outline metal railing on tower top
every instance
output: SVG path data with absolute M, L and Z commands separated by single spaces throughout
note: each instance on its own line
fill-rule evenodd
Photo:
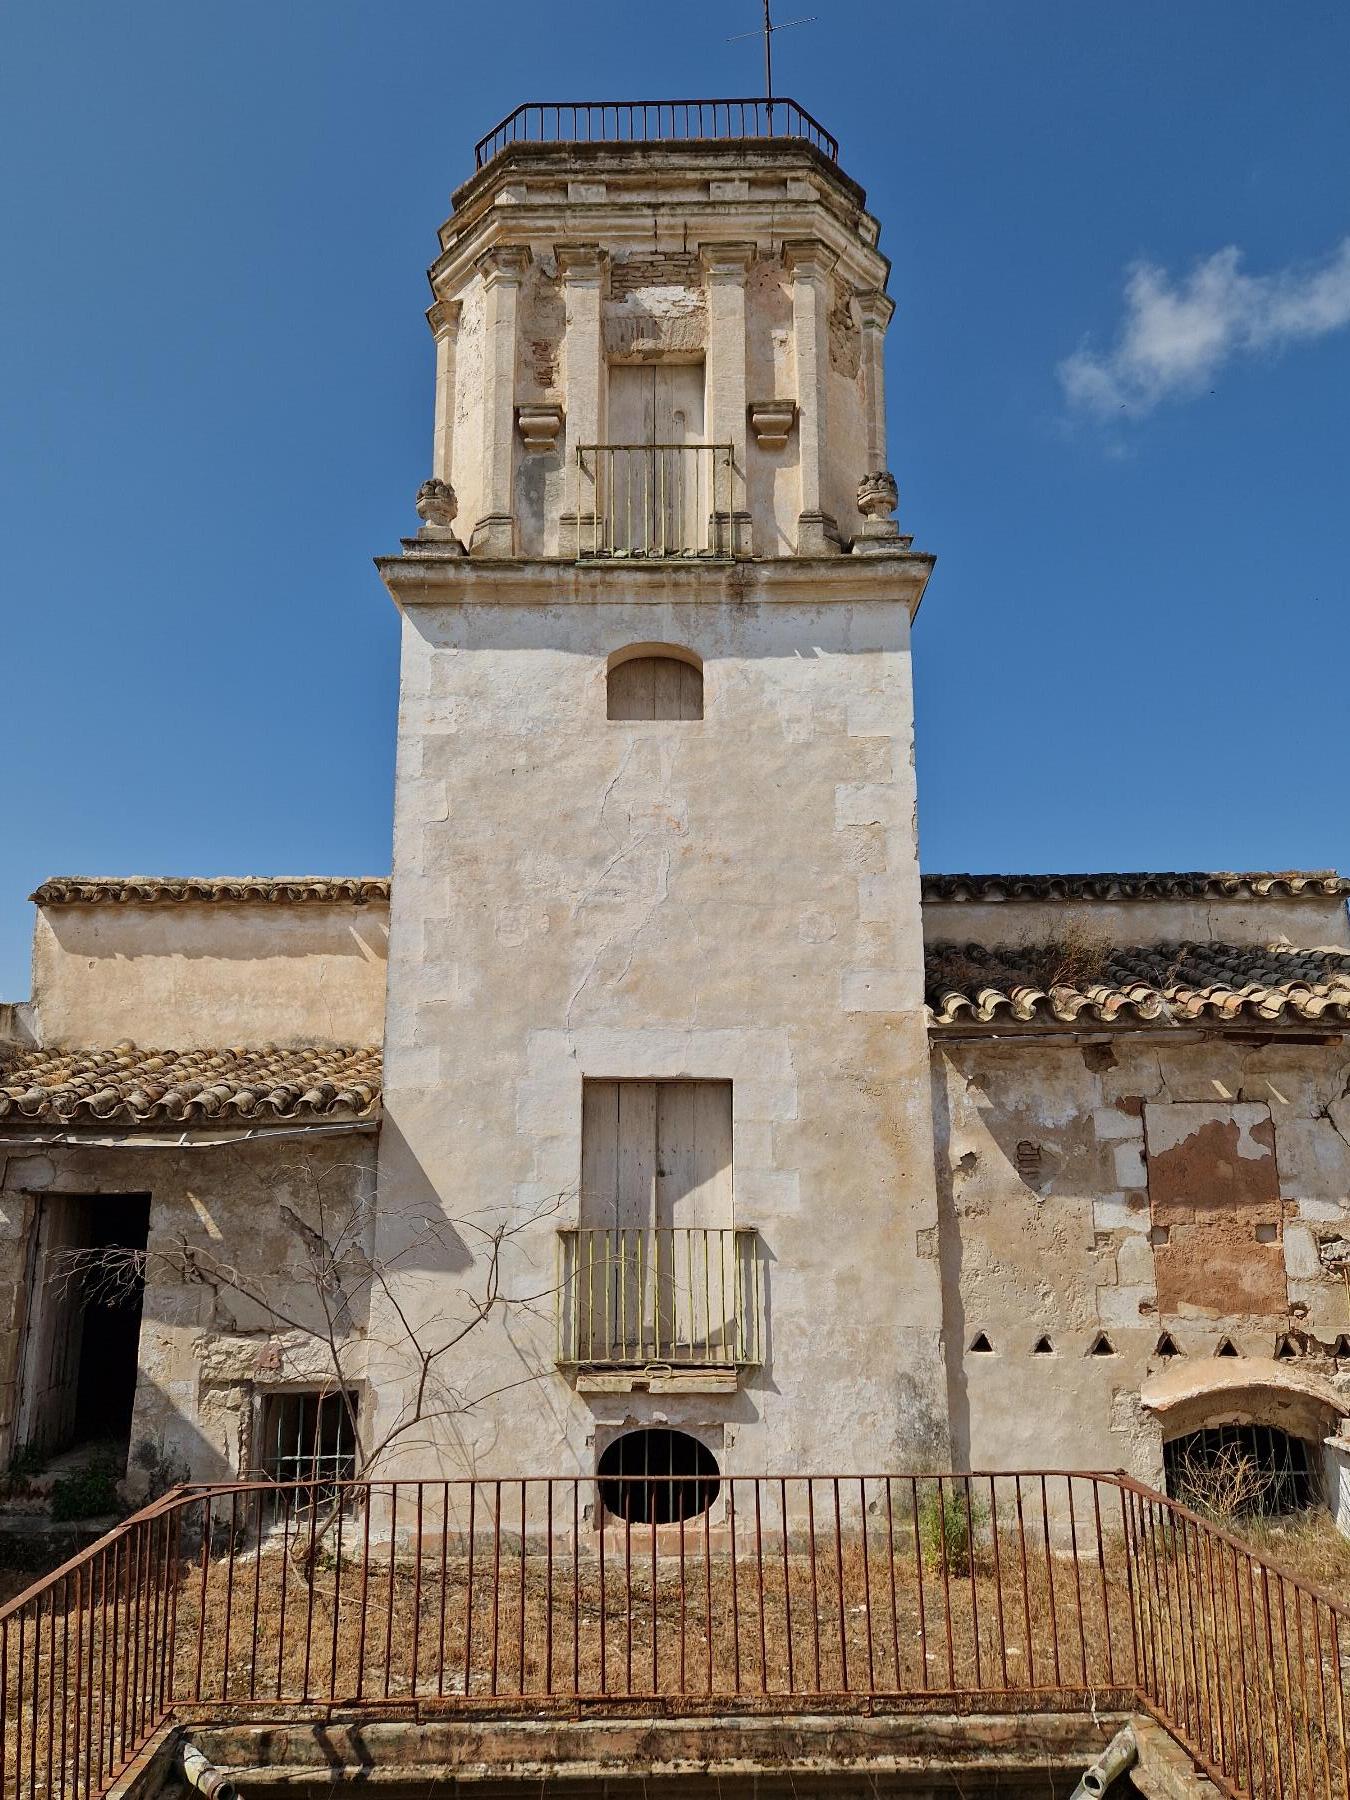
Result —
M 749 98 L 619 101 L 525 102 L 493 127 L 475 146 L 475 167 L 480 168 L 506 148 L 518 143 L 654 143 L 749 139 L 803 139 L 834 162 L 838 156 L 838 140 L 793 99 Z

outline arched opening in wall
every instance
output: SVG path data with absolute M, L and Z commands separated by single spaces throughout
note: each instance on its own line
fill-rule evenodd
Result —
M 720 1474 L 713 1453 L 693 1435 L 669 1428 L 649 1428 L 627 1432 L 610 1443 L 600 1456 L 597 1472 L 600 1498 L 606 1512 L 631 1523 L 665 1524 L 698 1517 L 712 1506 L 720 1491 Z
M 607 718 L 612 721 L 663 720 L 694 721 L 703 719 L 703 668 L 699 657 L 677 645 L 641 644 L 626 647 L 610 656 L 607 668 Z
M 1268 1516 L 1303 1510 L 1321 1499 L 1316 1447 L 1274 1426 L 1231 1423 L 1194 1430 L 1164 1443 L 1163 1450 L 1166 1491 L 1171 1497 L 1221 1520 Z

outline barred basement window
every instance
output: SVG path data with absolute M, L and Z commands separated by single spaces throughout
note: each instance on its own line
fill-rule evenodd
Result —
M 1219 1511 L 1225 1516 L 1261 1516 L 1300 1511 L 1321 1499 L 1318 1479 L 1308 1443 L 1275 1427 L 1233 1424 L 1196 1430 L 1163 1445 L 1166 1492 L 1185 1503 Z
M 610 1443 L 598 1461 L 599 1491 L 604 1511 L 631 1523 L 666 1524 L 696 1517 L 711 1508 L 720 1490 L 719 1468 L 710 1450 L 692 1435 L 664 1427 L 630 1431 Z
M 314 1390 L 289 1390 L 267 1394 L 263 1399 L 260 1418 L 261 1464 L 266 1476 L 279 1483 L 300 1484 L 292 1488 L 294 1506 L 310 1506 L 330 1495 L 336 1482 L 353 1479 L 356 1472 L 356 1443 L 352 1424 L 357 1402 L 356 1394 Z

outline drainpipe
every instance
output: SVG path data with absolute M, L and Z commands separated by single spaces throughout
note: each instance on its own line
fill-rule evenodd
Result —
M 240 1800 L 239 1791 L 229 1773 L 213 1765 L 198 1747 L 190 1743 L 184 1743 L 181 1752 L 182 1773 L 189 1787 L 211 1800 Z
M 1138 1759 L 1139 1749 L 1132 1727 L 1128 1723 L 1119 1730 L 1099 1757 L 1087 1768 L 1073 1791 L 1071 1800 L 1100 1800 L 1118 1779 L 1134 1766 Z

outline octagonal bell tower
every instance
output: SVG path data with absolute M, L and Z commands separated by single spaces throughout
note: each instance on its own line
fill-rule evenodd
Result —
M 404 618 L 379 1229 L 392 1256 L 418 1215 L 454 1220 L 464 1251 L 456 1269 L 398 1264 L 398 1310 L 431 1326 L 480 1273 L 485 1230 L 500 1238 L 502 1291 L 531 1304 L 501 1308 L 454 1353 L 455 1394 L 493 1396 L 399 1438 L 409 1468 L 587 1474 L 618 1438 L 655 1429 L 697 1439 L 723 1470 L 940 1466 L 947 1447 L 916 839 L 909 631 L 933 563 L 900 534 L 886 452 L 883 339 L 892 311 L 878 228 L 828 133 L 791 101 L 523 107 L 481 142 L 430 269 L 436 381 L 433 471 L 418 496 L 421 529 L 378 567 Z M 372 1322 L 381 1423 L 407 1416 L 412 1379 L 391 1320 Z

